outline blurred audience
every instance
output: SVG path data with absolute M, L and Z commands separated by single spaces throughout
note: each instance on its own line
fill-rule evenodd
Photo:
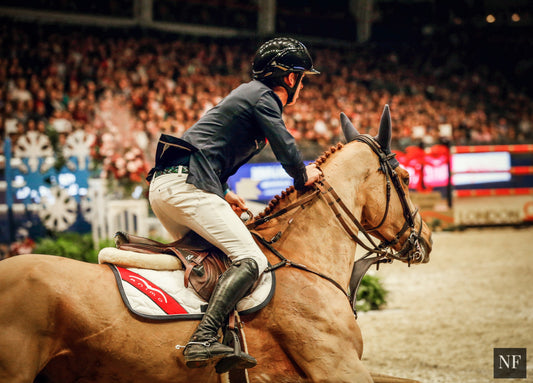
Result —
M 139 147 L 149 159 L 153 157 L 154 144 L 161 132 L 180 135 L 204 113 L 235 87 L 250 79 L 250 61 L 259 42 L 250 40 L 227 40 L 168 35 L 149 36 L 145 33 L 91 31 L 62 27 L 29 26 L 5 20 L 0 29 L 0 116 L 1 137 L 16 138 L 30 129 L 66 135 L 80 129 L 96 136 L 98 145 L 93 154 L 103 160 L 123 145 L 123 152 Z M 533 142 L 533 105 L 531 96 L 517 90 L 502 77 L 474 66 L 466 67 L 456 55 L 436 66 L 426 50 L 388 50 L 369 45 L 350 49 L 309 46 L 321 75 L 306 79 L 299 103 L 286 109 L 284 115 L 287 127 L 296 138 L 306 158 L 313 159 L 332 144 L 341 140 L 339 113 L 346 112 L 361 133 L 375 134 L 383 106 L 390 104 L 393 120 L 393 145 L 398 149 L 421 144 L 430 145 L 449 140 L 456 145 Z

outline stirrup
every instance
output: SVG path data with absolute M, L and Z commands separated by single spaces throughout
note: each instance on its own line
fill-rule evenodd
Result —
M 215 369 L 218 374 L 221 374 L 229 371 L 233 369 L 240 369 L 242 370 L 251 368 L 257 365 L 257 360 L 250 355 L 242 351 L 241 343 L 236 329 L 228 326 L 225 331 L 223 343 L 228 346 L 234 349 L 234 354 L 223 358 L 215 364 Z
M 217 341 L 217 338 L 212 338 L 205 341 L 192 341 L 187 344 L 183 353 L 185 358 L 186 366 L 190 368 L 200 368 L 215 364 L 222 359 L 233 355 L 233 349 Z

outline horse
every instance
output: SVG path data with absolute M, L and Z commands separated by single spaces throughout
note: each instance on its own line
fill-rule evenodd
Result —
M 399 166 L 390 150 L 391 127 L 389 108 L 385 106 L 377 137 L 359 134 L 345 115 L 340 114 L 347 143 L 334 146 L 315 161 L 324 175 L 320 184 L 300 193 L 291 187 L 272 200 L 266 210 L 252 219 L 249 226 L 268 259 L 276 276 L 276 290 L 269 304 L 259 311 L 242 317 L 248 352 L 257 359 L 258 365 L 245 371 L 249 382 L 295 382 L 413 382 L 370 373 L 362 363 L 363 339 L 349 298 L 355 294 L 349 291 L 358 242 L 357 234 L 363 232 L 370 242 L 361 242 L 376 259 L 373 263 L 389 260 L 398 260 L 411 264 L 428 262 L 431 249 L 431 232 L 408 196 L 409 174 Z M 174 346 L 185 344 L 198 325 L 197 321 L 158 322 L 132 314 L 123 303 L 112 272 L 108 265 L 87 263 L 51 255 L 31 254 L 0 260 L 0 381 L 8 383 L 55 382 L 150 382 L 154 383 L 219 382 L 228 381 L 228 374 L 217 374 L 213 366 L 196 369 L 187 369 L 182 353 Z

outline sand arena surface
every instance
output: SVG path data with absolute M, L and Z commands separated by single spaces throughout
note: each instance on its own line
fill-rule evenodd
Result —
M 363 334 L 364 344 L 363 361 L 370 371 L 432 383 L 507 382 L 533 382 L 533 228 L 470 229 L 463 232 L 448 232 L 434 233 L 433 238 L 434 243 L 430 263 L 409 267 L 399 262 L 381 266 L 379 271 L 371 273 L 380 277 L 389 291 L 388 304 L 384 310 L 360 313 L 358 321 Z M 527 348 L 527 380 L 493 378 L 493 348 Z

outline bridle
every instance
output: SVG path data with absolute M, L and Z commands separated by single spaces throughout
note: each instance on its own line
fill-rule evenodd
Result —
M 315 190 L 309 195 L 283 208 L 271 215 L 260 218 L 247 225 L 253 235 L 266 247 L 282 261 L 278 263 L 268 267 L 266 272 L 272 271 L 283 266 L 291 266 L 318 275 L 334 284 L 338 288 L 348 297 L 355 314 L 356 298 L 356 293 L 362 278 L 373 264 L 389 263 L 395 260 L 406 261 L 410 267 L 411 261 L 420 262 L 424 259 L 420 244 L 420 237 L 423 224 L 422 219 L 417 209 L 413 212 L 411 211 L 398 174 L 395 170 L 398 164 L 393 153 L 386 153 L 370 135 L 359 135 L 354 139 L 368 145 L 379 158 L 380 166 L 379 170 L 386 176 L 386 205 L 384 214 L 379 224 L 370 228 L 365 227 L 351 212 L 331 185 L 323 178 L 315 183 Z M 294 220 L 295 216 L 288 220 L 284 229 L 279 231 L 272 239 L 267 240 L 253 229 L 296 208 L 300 208 L 299 213 L 309 204 L 320 196 L 326 202 L 345 231 L 351 239 L 367 251 L 367 253 L 354 262 L 348 292 L 340 284 L 328 276 L 301 264 L 295 263 L 286 258 L 272 246 Z M 369 233 L 380 228 L 386 220 L 389 210 L 392 186 L 396 191 L 402 206 L 405 223 L 395 236 L 388 240 L 382 240 L 378 245 Z M 395 251 L 391 248 L 398 243 L 407 230 L 411 230 L 409 236 L 400 250 Z M 358 236 L 358 232 L 362 233 L 370 245 L 361 240 Z M 417 213 L 420 219 L 420 223 L 417 230 L 415 223 Z M 358 230 L 351 229 L 354 225 Z M 394 166 L 391 162 L 395 162 Z
M 395 169 L 398 165 L 397 160 L 395 165 L 391 164 L 396 154 L 392 153 L 386 153 L 371 136 L 361 134 L 354 139 L 368 145 L 379 158 L 380 166 L 380 171 L 386 176 L 386 205 L 384 214 L 379 224 L 372 228 L 358 227 L 363 234 L 374 247 L 373 249 L 366 248 L 370 253 L 362 257 L 365 258 L 373 253 L 387 258 L 405 261 L 410 265 L 411 261 L 420 262 L 424 259 L 419 242 L 423 224 L 422 217 L 418 213 L 418 209 L 411 211 L 399 176 Z M 394 187 L 398 195 L 402 207 L 405 223 L 397 234 L 391 240 L 384 240 L 377 246 L 372 238 L 368 233 L 376 230 L 382 226 L 387 217 L 389 209 L 391 196 L 391 182 Z M 411 230 L 408 239 L 400 250 L 393 252 L 390 248 L 398 243 L 407 230 Z M 420 223 L 418 229 L 416 229 L 415 220 L 416 215 L 419 215 Z M 347 207 L 344 207 L 345 212 L 348 213 Z M 354 223 L 357 221 L 352 215 Z

